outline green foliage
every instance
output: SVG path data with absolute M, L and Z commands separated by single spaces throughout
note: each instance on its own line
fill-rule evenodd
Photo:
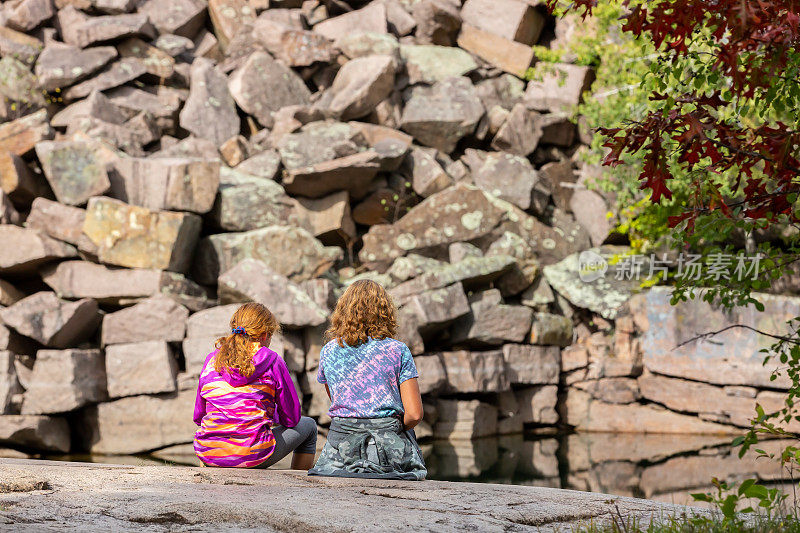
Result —
M 677 103 L 681 95 L 694 91 L 708 96 L 719 90 L 728 103 L 719 110 L 721 121 L 735 125 L 754 126 L 779 120 L 796 130 L 800 129 L 800 63 L 800 51 L 790 52 L 788 71 L 775 78 L 774 84 L 748 97 L 736 95 L 730 89 L 732 80 L 721 74 L 714 64 L 715 40 L 709 27 L 700 27 L 692 35 L 686 56 L 675 59 L 662 47 L 657 49 L 647 36 L 637 37 L 620 29 L 620 18 L 624 13 L 621 0 L 600 1 L 585 22 L 578 21 L 574 36 L 566 46 L 547 53 L 536 53 L 542 61 L 558 61 L 570 56 L 578 64 L 594 65 L 597 77 L 590 93 L 576 111 L 592 129 L 625 127 L 652 112 L 692 111 L 694 105 Z M 628 234 L 635 250 L 647 252 L 665 245 L 675 246 L 691 236 L 684 228 L 676 233 L 669 229 L 668 219 L 692 209 L 700 197 L 720 194 L 725 201 L 734 201 L 744 198 L 737 169 L 719 173 L 707 170 L 713 166 L 711 160 L 701 160 L 694 171 L 686 172 L 686 165 L 677 160 L 676 141 L 664 134 L 672 199 L 655 204 L 647 200 L 650 194 L 648 189 L 642 190 L 640 178 L 645 150 L 622 154 L 623 164 L 613 167 L 603 167 L 603 176 L 595 186 L 616 196 L 616 204 L 612 209 L 619 217 L 620 231 Z M 740 218 L 738 226 L 721 212 L 713 210 L 698 218 L 695 240 L 704 245 L 729 242 L 731 233 L 745 234 L 757 230 L 759 221 Z M 603 145 L 609 140 L 598 132 L 584 158 L 588 164 L 598 164 L 609 151 Z M 768 61 L 754 51 L 741 61 Z M 662 100 L 650 100 L 652 94 L 664 95 Z M 726 232 L 718 233 L 718 227 L 728 225 Z M 633 4 L 648 4 L 643 0 Z
M 785 50 L 785 63 L 776 71 L 769 46 L 755 47 L 740 53 L 736 70 L 723 74 L 717 53 L 727 44 L 710 24 L 695 25 L 684 42 L 687 53 L 678 56 L 664 45 L 657 46 L 647 32 L 638 38 L 621 30 L 619 19 L 625 14 L 621 0 L 600 1 L 567 47 L 539 57 L 556 61 L 569 57 L 596 68 L 597 77 L 590 94 L 575 112 L 584 117 L 589 128 L 628 128 L 645 117 L 664 117 L 665 131 L 656 137 L 669 176 L 658 176 L 662 183 L 668 181 L 672 197 L 663 196 L 658 204 L 650 200 L 650 189 L 642 190 L 642 174 L 651 145 L 635 151 L 615 145 L 598 132 L 584 158 L 588 164 L 600 164 L 613 146 L 622 164 L 603 168 L 604 175 L 595 186 L 617 197 L 612 210 L 620 220 L 618 230 L 628 235 L 635 251 L 646 253 L 667 247 L 702 253 L 700 275 L 695 278 L 674 278 L 673 303 L 694 297 L 728 307 L 750 305 L 762 312 L 764 308 L 756 294 L 793 269 L 800 256 L 800 231 L 790 213 L 778 215 L 768 209 L 753 209 L 759 198 L 795 189 L 800 181 L 796 176 L 778 183 L 768 170 L 772 161 L 763 132 L 768 128 L 800 132 L 800 49 Z M 716 518 L 692 517 L 645 526 L 621 523 L 590 531 L 800 531 L 795 500 L 787 510 L 786 495 L 750 479 L 736 486 L 714 479 L 715 493 L 694 494 L 695 498 L 714 505 L 718 511 Z M 777 461 L 793 476 L 800 462 L 800 442 L 797 434 L 785 430 L 787 422 L 800 422 L 796 406 L 800 395 L 800 317 L 789 323 L 791 333 L 765 352 L 765 363 L 780 361 L 778 372 L 789 378 L 790 384 L 783 409 L 773 414 L 758 406 L 750 432 L 733 443 L 740 448 L 740 457 L 753 448 L 761 459 Z M 762 254 L 757 278 L 721 279 L 713 273 L 710 259 L 716 254 Z M 701 115 L 697 99 L 714 95 L 720 97 L 708 121 L 694 124 L 703 131 L 692 137 L 675 128 L 674 116 Z M 693 138 L 703 137 L 730 156 L 716 160 L 704 152 L 688 165 L 686 148 Z M 735 163 L 736 149 L 722 133 L 741 134 L 736 141 L 764 147 L 764 151 L 742 157 L 762 158 L 758 164 Z M 755 447 L 762 438 L 790 439 L 780 454 L 771 455 Z M 669 218 L 689 213 L 699 214 L 691 226 L 679 225 L 672 230 Z M 749 72 L 766 73 L 769 83 L 755 76 L 756 83 L 748 84 Z M 800 214 L 797 193 L 786 196 L 786 200 Z M 648 0 L 631 0 L 626 7 L 648 6 Z M 786 145 L 785 154 L 797 149 L 795 145 Z M 691 132 L 691 121 L 686 121 L 687 132 Z M 758 503 L 749 508 L 745 501 Z
M 800 521 L 793 519 L 775 518 L 771 519 L 761 516 L 755 516 L 749 521 L 738 523 L 727 522 L 718 516 L 688 515 L 683 515 L 678 517 L 667 517 L 651 521 L 646 524 L 634 519 L 618 519 L 609 523 L 593 524 L 573 530 L 588 533 L 763 533 L 767 532 L 782 533 L 800 533 Z

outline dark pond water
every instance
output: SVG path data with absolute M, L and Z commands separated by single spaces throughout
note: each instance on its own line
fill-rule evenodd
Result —
M 591 491 L 651 499 L 672 503 L 694 504 L 687 493 L 711 490 L 711 477 L 734 481 L 756 477 L 770 484 L 789 485 L 789 477 L 776 463 L 747 456 L 742 460 L 729 448 L 730 437 L 687 435 L 595 434 L 563 434 L 551 436 L 519 435 L 459 442 L 435 441 L 421 444 L 431 479 L 540 486 Z M 148 464 L 199 465 L 190 445 L 181 445 L 140 456 L 64 456 L 47 458 L 54 459 L 143 465 Z M 760 447 L 768 451 L 777 451 L 782 443 L 777 441 L 763 443 Z M 278 464 L 276 468 L 288 468 L 290 462 L 286 459 Z

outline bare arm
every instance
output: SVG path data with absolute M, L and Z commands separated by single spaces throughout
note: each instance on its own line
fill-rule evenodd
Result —
M 417 377 L 403 381 L 400 385 L 400 391 L 404 412 L 403 424 L 406 430 L 412 429 L 423 419 L 423 407 Z
M 332 401 L 332 397 L 330 391 L 330 390 L 327 383 L 325 385 L 325 389 L 328 396 L 330 401 Z

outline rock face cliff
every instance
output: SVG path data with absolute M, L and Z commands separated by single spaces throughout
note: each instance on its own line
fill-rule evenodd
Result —
M 604 524 L 619 516 L 644 524 L 683 514 L 704 513 L 700 510 L 623 497 L 535 487 L 427 481 L 413 483 L 310 477 L 299 471 L 236 471 L 229 469 L 125 466 L 0 459 L 0 524 L 23 524 L 32 529 L 53 527 L 52 516 L 59 516 L 58 528 L 85 531 L 149 531 L 167 529 L 174 531 L 219 530 L 270 531 L 396 531 L 401 528 L 416 531 L 564 531 L 585 523 Z
M 139 453 L 191 441 L 194 430 L 190 414 L 200 367 L 240 302 L 260 301 L 274 309 L 285 330 L 271 345 L 289 363 L 309 414 L 326 426 L 327 396 L 315 379 L 323 334 L 337 295 L 355 279 L 372 278 L 389 289 L 399 308 L 400 336 L 416 357 L 427 415 L 419 436 L 461 440 L 566 424 L 582 430 L 727 433 L 742 425 L 753 403 L 775 405 L 781 386 L 749 371 L 758 338 L 733 353 L 690 347 L 672 354 L 672 341 L 685 339 L 683 324 L 658 291 L 626 305 L 638 285 L 610 274 L 592 283 L 580 281 L 578 253 L 609 241 L 608 199 L 584 186 L 592 174 L 576 156 L 587 136 L 569 118 L 593 78 L 591 69 L 573 64 L 537 64 L 530 45 L 564 40 L 566 22 L 549 19 L 537 2 L 485 0 L 264 1 L 258 0 L 13 0 L 0 7 L 0 444 L 37 452 Z M 797 314 L 795 300 L 777 299 L 776 309 Z M 718 367 L 739 359 L 733 369 L 706 372 L 702 364 Z M 692 400 L 712 395 L 713 405 Z M 619 249 L 597 249 L 608 257 Z

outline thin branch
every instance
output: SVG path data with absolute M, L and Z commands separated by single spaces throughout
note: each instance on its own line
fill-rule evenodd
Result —
M 800 339 L 772 334 L 744 324 L 733 324 L 716 331 L 703 333 L 677 344 L 673 350 L 675 350 L 693 342 L 717 335 L 731 329 L 738 328 L 746 329 L 774 339 L 798 345 L 800 345 Z

